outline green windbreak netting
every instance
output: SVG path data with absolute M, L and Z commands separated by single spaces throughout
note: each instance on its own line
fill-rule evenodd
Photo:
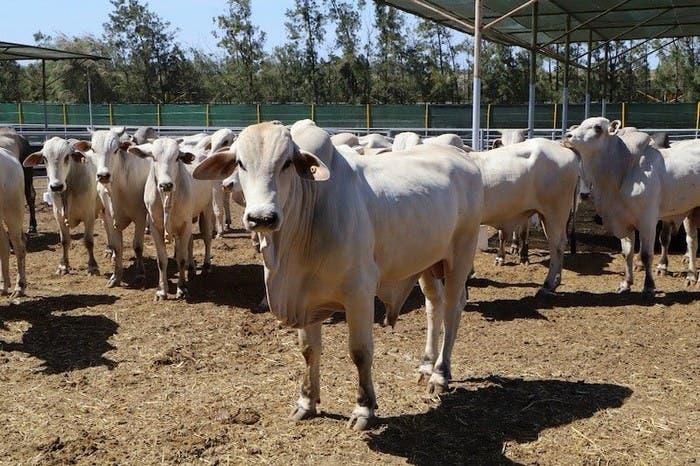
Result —
M 244 127 L 259 121 L 279 120 L 286 124 L 313 117 L 319 126 L 330 128 L 364 128 L 368 126 L 366 105 L 336 104 L 309 105 L 303 104 L 270 104 L 260 105 L 228 104 L 114 104 L 93 104 L 92 109 L 92 124 L 97 125 L 154 126 L 185 127 Z M 369 126 L 377 128 L 423 128 L 427 126 L 431 128 L 471 128 L 471 105 L 433 104 L 409 105 L 370 105 L 369 110 Z M 672 104 L 648 104 L 634 103 L 624 105 L 620 103 L 606 103 L 606 118 L 624 120 L 625 125 L 643 128 L 696 128 L 697 105 L 692 103 Z M 481 125 L 482 129 L 524 128 L 528 126 L 527 105 L 508 105 L 494 104 L 481 106 Z M 44 125 L 44 106 L 40 103 L 0 103 L 0 125 Z M 51 103 L 46 106 L 47 123 L 52 126 L 87 126 L 91 123 L 88 104 L 61 104 Z M 535 106 L 535 128 L 562 128 L 562 104 L 542 104 Z M 569 104 L 567 128 L 584 120 L 585 108 L 584 104 Z M 590 104 L 590 116 L 599 116 L 603 114 L 601 102 Z
M 664 128 L 666 129 L 695 128 L 697 115 L 697 104 L 627 104 L 625 124 L 628 126 L 635 126 L 641 128 Z
M 371 126 L 379 128 L 425 128 L 425 105 L 373 105 L 371 108 Z
M 161 126 L 207 126 L 206 109 L 206 105 L 190 104 L 162 104 L 160 107 L 160 122 Z
M 368 127 L 366 115 L 367 109 L 366 105 L 334 104 L 326 105 L 315 105 L 314 110 L 314 118 L 318 126 L 323 127 L 360 128 L 364 128 Z
M 0 103 L 0 125 L 13 124 L 19 124 L 19 104 L 15 103 Z
M 136 126 L 158 126 L 157 105 L 153 104 L 112 104 L 113 125 Z
M 436 128 L 470 128 L 472 125 L 472 105 L 453 105 L 431 104 L 429 107 L 429 127 Z M 482 109 L 482 122 L 485 122 L 486 115 L 485 110 L 485 106 Z
M 299 120 L 311 118 L 311 105 L 303 104 L 260 104 L 261 120 L 262 121 L 280 120 L 284 125 L 292 124 Z
M 89 107 L 87 104 L 72 104 L 66 106 L 68 125 L 76 125 L 87 126 L 90 124 Z M 110 125 L 109 112 L 109 104 L 92 104 L 92 117 L 93 125 Z
M 216 104 L 209 105 L 209 126 L 218 127 L 244 127 L 257 122 L 257 105 Z

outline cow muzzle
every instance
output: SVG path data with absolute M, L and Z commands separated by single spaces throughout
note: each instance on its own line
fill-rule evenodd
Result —
M 106 173 L 102 172 L 104 173 L 97 173 L 97 181 L 103 184 L 107 184 L 110 183 L 111 179 L 111 174 L 107 172 Z
M 260 213 L 253 213 L 249 212 L 244 215 L 244 225 L 249 231 L 260 232 L 265 232 L 274 231 L 278 229 L 280 222 L 279 216 L 276 212 Z
M 65 190 L 65 186 L 64 184 L 59 182 L 60 183 L 51 183 L 49 187 L 52 192 L 54 192 L 59 193 L 57 192 L 62 192 Z
M 172 192 L 174 187 L 174 186 L 172 182 L 162 182 L 164 183 L 159 183 L 159 189 L 163 192 Z

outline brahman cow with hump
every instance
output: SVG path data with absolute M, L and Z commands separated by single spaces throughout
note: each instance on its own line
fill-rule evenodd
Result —
M 0 295 L 6 295 L 11 284 L 9 272 L 10 241 L 13 248 L 17 262 L 17 282 L 11 297 L 24 296 L 26 284 L 25 266 L 26 248 L 23 232 L 24 202 L 24 179 L 22 167 L 19 160 L 20 156 L 20 151 L 14 138 L 0 134 Z
M 156 301 L 167 299 L 168 288 L 167 275 L 168 256 L 166 246 L 166 239 L 172 238 L 175 242 L 175 257 L 179 272 L 176 298 L 186 298 L 188 281 L 194 276 L 194 264 L 192 254 L 192 223 L 199 218 L 200 231 L 205 245 L 205 254 L 202 272 L 207 273 L 211 266 L 211 246 L 213 222 L 212 197 L 212 182 L 194 180 L 186 167 L 196 159 L 194 153 L 182 151 L 176 140 L 168 138 L 160 138 L 151 143 L 129 147 L 128 153 L 152 160 L 150 170 L 143 194 L 143 198 L 152 222 L 152 237 L 156 247 L 159 270 L 159 284 L 155 297 Z
M 243 219 L 244 227 L 260 234 L 264 264 L 266 289 L 270 310 L 285 324 L 299 329 L 299 340 L 307 368 L 292 419 L 300 420 L 313 416 L 320 401 L 319 373 L 322 321 L 336 311 L 345 311 L 349 329 L 349 351 L 359 373 L 359 394 L 349 424 L 356 429 L 364 429 L 373 421 L 376 405 L 371 373 L 373 353 L 372 329 L 375 295 L 387 305 L 387 323 L 394 324 L 400 309 L 418 279 L 425 296 L 428 319 L 427 343 L 419 372 L 430 375 L 429 385 L 434 393 L 448 389 L 451 353 L 466 295 L 465 282 L 472 267 L 483 204 L 483 188 L 478 167 L 461 150 L 452 147 L 422 146 L 403 152 L 399 158 L 391 154 L 367 157 L 337 151 L 325 130 L 308 125 L 293 132 L 281 126 L 263 123 L 246 128 L 231 148 L 207 159 L 193 172 L 196 179 L 226 178 L 237 168 L 246 203 Z M 445 328 L 442 347 L 438 354 L 438 339 L 441 325 Z
M 564 143 L 574 148 L 580 153 L 585 174 L 593 186 L 595 206 L 608 230 L 621 240 L 622 252 L 626 259 L 625 278 L 620 285 L 618 291 L 623 292 L 629 291 L 633 282 L 633 259 L 634 229 L 639 231 L 641 257 L 645 271 L 643 294 L 648 297 L 653 297 L 655 286 L 652 270 L 653 246 L 658 219 L 665 221 L 686 217 L 700 204 L 700 141 L 691 141 L 666 149 L 659 149 L 652 144 L 648 134 L 636 131 L 618 135 L 621 123 L 600 117 L 594 117 L 583 121 L 581 125 L 566 132 Z M 689 244 L 689 250 L 694 251 L 695 247 Z M 697 225 L 689 225 L 692 231 Z M 696 280 L 694 270 L 692 280 Z
M 71 240 L 70 229 L 76 227 L 82 222 L 84 226 L 83 242 L 88 253 L 87 273 L 91 275 L 99 275 L 99 268 L 94 256 L 94 224 L 102 209 L 102 205 L 96 190 L 96 168 L 85 156 L 88 145 L 85 141 L 67 140 L 57 137 L 53 137 L 44 143 L 42 150 L 31 154 L 24 162 L 24 166 L 34 166 L 40 163 L 45 163 L 48 179 L 48 186 L 52 199 L 53 214 L 59 228 L 62 250 L 62 257 L 57 271 L 59 275 L 69 274 L 70 270 L 69 253 Z
M 539 214 L 545 229 L 550 251 L 550 260 L 549 271 L 543 286 L 537 294 L 553 292 L 560 283 L 563 264 L 563 249 L 566 242 L 566 228 L 570 211 L 574 202 L 577 183 L 579 162 L 575 153 L 555 142 L 540 138 L 536 138 L 519 143 L 484 152 L 472 152 L 468 155 L 475 159 L 483 177 L 484 191 L 484 209 L 482 223 L 506 231 L 512 231 L 515 227 L 524 223 L 535 213 Z
M 127 138 L 124 127 L 116 127 L 109 130 L 93 131 L 91 142 L 86 144 L 86 149 L 91 149 L 90 156 L 96 167 L 97 190 L 105 211 L 105 224 L 110 231 L 108 235 L 114 259 L 114 272 L 106 284 L 110 287 L 120 286 L 123 273 L 123 230 L 133 222 L 135 226 L 133 241 L 133 247 L 136 258 L 137 279 L 143 279 L 145 275 L 142 255 L 147 216 L 147 211 L 143 199 L 145 183 L 150 171 L 150 160 L 134 157 L 126 152 L 131 143 Z
M 19 134 L 12 128 L 0 128 L 0 137 L 4 137 L 6 149 L 10 150 L 18 155 L 20 163 L 23 163 L 26 158 L 35 151 L 26 138 Z M 32 166 L 23 166 L 24 184 L 24 194 L 29 213 L 29 226 L 28 233 L 32 234 L 37 232 L 37 224 L 35 212 L 35 201 L 36 193 L 33 183 L 34 171 Z

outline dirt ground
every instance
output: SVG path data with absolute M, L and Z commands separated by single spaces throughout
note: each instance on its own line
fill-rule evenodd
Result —
M 657 278 L 657 298 L 647 303 L 640 297 L 641 274 L 631 295 L 615 295 L 623 264 L 615 240 L 600 235 L 598 227 L 587 221 L 582 227 L 579 255 L 567 257 L 559 295 L 540 299 L 533 297 L 545 275 L 548 258 L 540 232 L 534 234 L 530 265 L 493 266 L 494 252 L 479 253 L 454 353 L 451 392 L 439 398 L 431 399 L 417 377 L 418 360 L 424 345 L 425 319 L 419 290 L 411 296 L 395 329 L 375 327 L 374 381 L 378 397 L 380 424 L 368 433 L 357 433 L 344 426 L 354 404 L 357 376 L 347 352 L 347 326 L 341 317 L 324 325 L 321 416 L 295 425 L 286 418 L 297 395 L 304 362 L 296 345 L 296 331 L 281 327 L 270 313 L 256 310 L 264 291 L 261 262 L 242 229 L 214 242 L 214 269 L 208 277 L 197 277 L 188 300 L 153 303 L 157 276 L 153 243 L 147 236 L 145 291 L 134 280 L 134 269 L 125 271 L 125 288 L 105 288 L 110 260 L 98 257 L 103 277 L 86 277 L 86 255 L 81 241 L 74 241 L 71 252 L 73 273 L 61 277 L 54 275 L 61 250 L 50 208 L 41 206 L 38 213 L 40 234 L 29 240 L 27 297 L 15 301 L 0 297 L 0 423 L 0 464 L 510 464 L 663 465 L 697 463 L 700 455 L 700 405 L 697 384 L 700 378 L 700 289 L 687 290 L 680 275 Z M 671 256 L 670 271 L 682 271 L 681 254 Z M 106 235 L 98 221 L 96 247 L 101 252 Z

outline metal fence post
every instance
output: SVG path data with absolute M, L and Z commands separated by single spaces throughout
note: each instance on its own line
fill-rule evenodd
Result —
M 206 104 L 205 109 L 205 123 L 206 127 L 209 127 L 210 125 L 210 105 L 208 104 Z
M 161 126 L 161 106 L 159 102 L 157 105 L 156 121 L 156 125 L 158 126 Z
M 113 124 L 113 104 L 109 102 L 108 107 L 109 125 L 112 126 Z
M 260 104 L 256 104 L 256 115 L 257 123 L 261 123 L 261 113 Z
M 23 123 L 22 106 L 22 102 L 18 103 L 18 122 L 20 127 L 21 127 Z M 699 104 L 700 106 L 700 103 Z
M 621 105 L 621 119 L 622 127 L 625 127 L 626 125 L 626 102 L 622 102 Z
M 429 116 L 429 104 L 425 102 L 424 124 L 424 128 L 427 129 L 430 127 Z
M 366 106 L 365 112 L 366 124 L 367 131 L 369 132 L 369 131 L 371 127 L 371 108 L 369 102 Z

